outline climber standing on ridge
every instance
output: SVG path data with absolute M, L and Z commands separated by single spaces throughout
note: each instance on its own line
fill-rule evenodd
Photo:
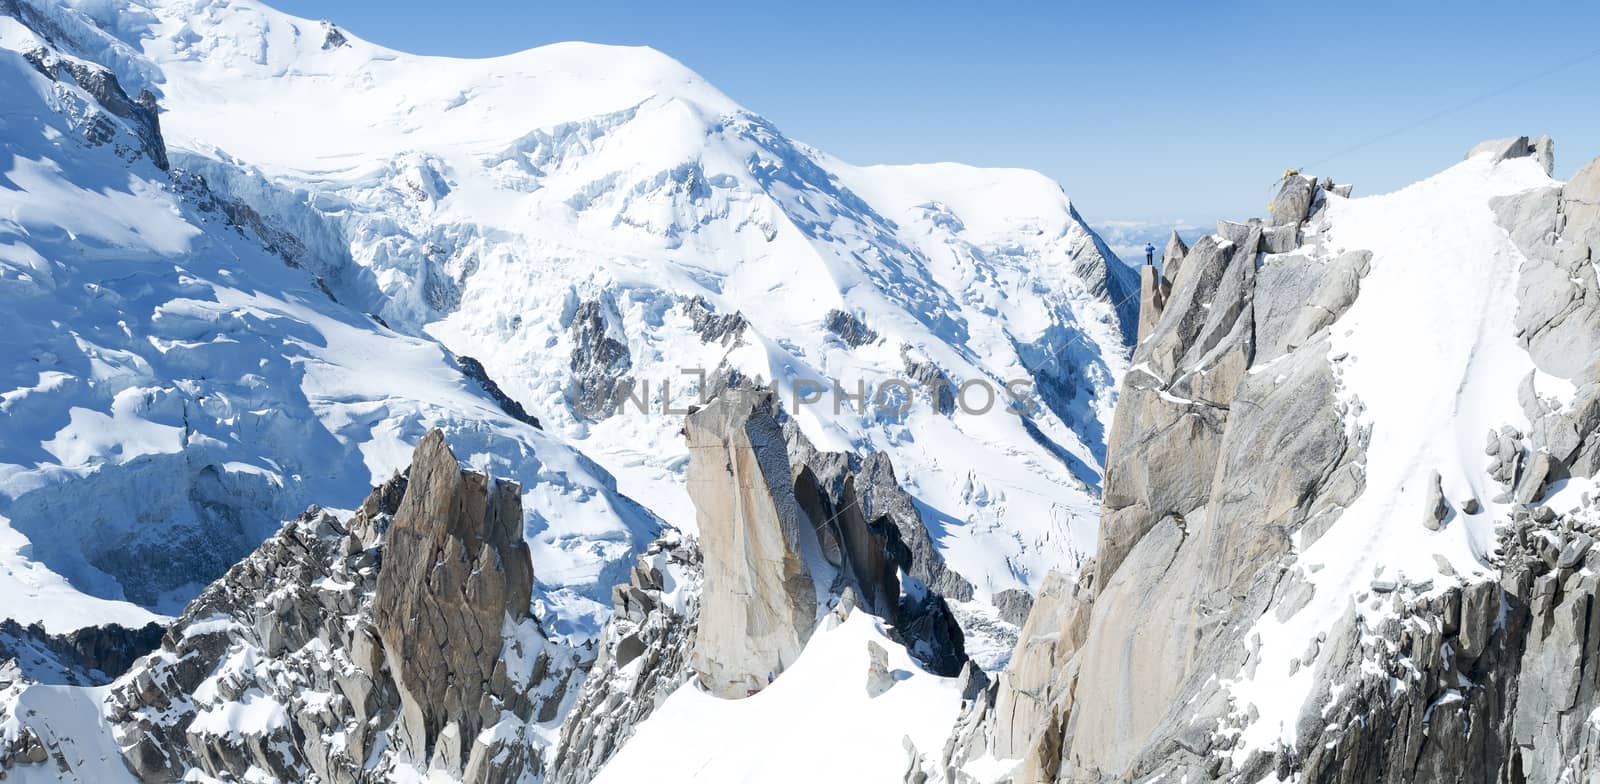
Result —
M 1155 248 L 1152 243 L 1147 242 L 1145 249 L 1147 260 L 1147 265 L 1153 265 L 1153 256 L 1155 252 Z

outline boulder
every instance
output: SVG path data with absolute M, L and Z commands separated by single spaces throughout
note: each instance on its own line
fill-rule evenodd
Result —
M 1307 218 L 1318 191 L 1319 187 L 1313 178 L 1297 174 L 1290 174 L 1281 181 L 1278 192 L 1272 201 L 1269 210 L 1268 225 L 1273 226 L 1297 225 Z
M 1544 135 L 1531 139 L 1526 136 L 1510 137 L 1485 141 L 1474 146 L 1464 158 L 1471 158 L 1480 154 L 1490 156 L 1492 162 L 1496 163 L 1505 160 L 1532 156 L 1536 159 L 1547 175 L 1552 173 L 1554 160 L 1554 143 L 1550 136 Z
M 869 660 L 866 683 L 866 692 L 869 698 L 874 698 L 889 690 L 895 683 L 894 673 L 888 668 L 886 649 L 874 641 L 867 641 L 867 647 Z
M 1442 486 L 1442 478 L 1438 471 L 1433 471 L 1428 486 L 1428 494 L 1425 506 L 1424 526 L 1430 530 L 1436 531 L 1442 528 L 1450 513 L 1450 507 L 1446 499 Z
M 1248 223 L 1242 223 L 1220 219 L 1217 223 L 1217 234 L 1225 240 L 1241 245 L 1248 239 L 1253 229 L 1259 225 L 1259 221 L 1252 221 Z
M 1267 253 L 1277 254 L 1290 252 L 1299 247 L 1299 224 L 1272 226 L 1264 230 L 1262 237 L 1262 250 Z
M 1497 163 L 1503 160 L 1525 157 L 1532 153 L 1533 149 L 1528 136 L 1516 136 L 1483 141 L 1472 147 L 1463 158 L 1468 159 L 1480 155 L 1488 155 L 1491 161 Z

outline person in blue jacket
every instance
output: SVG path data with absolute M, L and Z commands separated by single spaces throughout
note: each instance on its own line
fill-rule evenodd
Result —
M 1153 256 L 1155 252 L 1155 248 L 1152 244 L 1147 242 L 1145 249 L 1147 260 L 1147 265 L 1153 264 Z

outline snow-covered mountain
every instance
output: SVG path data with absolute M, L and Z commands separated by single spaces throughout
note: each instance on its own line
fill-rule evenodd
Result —
M 904 478 L 940 528 L 939 545 L 982 596 L 1030 585 L 1051 568 L 1070 568 L 1090 549 L 1104 435 L 1132 327 L 1134 280 L 1078 218 L 1058 186 L 1035 173 L 958 166 L 854 167 L 789 139 L 672 60 L 650 49 L 563 44 L 489 60 L 426 58 L 395 52 L 249 2 L 153 2 L 148 21 L 122 13 L 122 32 L 158 69 L 163 126 L 175 160 L 284 227 L 319 226 L 306 255 L 324 259 L 330 289 L 405 334 L 432 338 L 480 361 L 510 394 L 618 477 L 621 488 L 676 526 L 692 530 L 678 417 L 661 414 L 663 382 L 676 409 L 696 400 L 684 370 L 729 368 L 778 383 L 792 401 L 796 380 L 811 379 L 873 394 L 888 380 L 1031 381 L 1044 406 L 1026 421 L 1014 416 L 942 413 L 920 388 L 908 413 L 835 411 L 834 394 L 796 412 L 819 444 L 893 450 Z M 630 380 L 656 402 L 652 414 L 594 415 L 577 408 L 626 389 Z M 965 398 L 973 409 L 987 406 L 984 389 L 973 385 Z M 715 315 L 729 320 L 719 336 L 705 326 Z
M 618 478 L 620 489 L 669 522 L 692 531 L 677 418 L 662 411 L 664 384 L 675 410 L 697 400 L 695 369 L 774 380 L 788 398 L 837 381 L 843 394 L 868 390 L 865 405 L 831 393 L 795 413 L 820 444 L 892 450 L 943 551 L 980 597 L 1028 586 L 1051 568 L 1072 569 L 1090 551 L 1103 442 L 1135 306 L 1132 279 L 1081 221 L 1057 186 L 1032 172 L 980 170 L 954 165 L 855 168 L 788 139 L 673 61 L 651 50 L 564 44 L 490 60 L 433 59 L 384 50 L 325 24 L 293 18 L 253 2 L 17 3 L 18 13 L 76 55 L 109 66 L 128 94 L 149 91 L 172 166 L 252 234 L 222 254 L 196 248 L 184 221 L 128 216 L 150 255 L 185 253 L 215 265 L 268 248 L 289 263 L 229 270 L 317 288 L 319 310 L 393 344 L 472 357 L 510 398 Z M 182 492 L 256 498 L 226 547 L 196 549 L 195 578 L 212 578 L 310 498 L 352 504 L 361 489 L 400 465 L 403 445 L 462 405 L 434 403 L 432 420 L 365 389 L 394 389 L 424 397 L 426 376 L 382 349 L 309 339 L 336 372 L 305 364 L 306 376 L 369 379 L 364 389 L 305 393 L 311 402 L 232 401 L 243 410 L 272 410 L 297 432 L 236 438 L 235 453 L 181 458 L 198 466 L 279 463 L 258 473 L 222 472 L 227 490 Z M 648 516 L 624 511 L 622 523 L 532 515 L 529 532 L 561 553 L 537 555 L 540 578 L 552 586 L 603 585 L 601 569 L 626 561 Z M 127 599 L 128 580 L 102 578 L 104 556 L 43 553 L 38 558 L 97 598 Z M 170 612 L 195 592 L 177 568 L 130 599 L 145 612 Z M 294 396 L 283 380 L 303 367 L 292 355 L 242 381 Z M 1024 379 L 1041 404 L 1027 418 L 1004 414 L 1006 382 Z M 903 379 L 917 398 L 904 414 L 871 404 L 884 382 Z M 588 411 L 631 390 L 655 403 L 649 414 Z M 209 340 L 208 312 L 186 314 L 192 332 L 160 339 Z M 92 465 L 115 444 L 94 444 L 57 461 Z M 148 208 L 165 219 L 183 199 L 158 193 Z M 180 309 L 177 284 L 141 305 Z M 116 414 L 108 401 L 87 410 L 144 426 L 139 412 Z M 171 520 L 194 516 L 172 499 L 151 514 Z M 228 380 L 255 364 L 230 350 Z M 318 430 L 327 431 L 339 448 L 305 449 Z M 46 442 L 60 431 L 41 421 L 27 441 Z M 134 611 L 83 618 L 147 620 Z M 413 419 L 410 428 L 384 426 L 386 416 Z M 953 384 L 930 397 L 922 381 Z M 444 358 L 444 381 L 470 387 L 453 373 Z M 123 343 L 150 342 L 132 326 Z M 267 498 L 258 489 L 301 484 Z M 101 540 L 130 554 L 116 533 Z
M 469 727 L 502 728 L 484 748 L 525 748 L 518 764 L 535 775 L 566 709 L 567 679 L 582 673 L 636 557 L 668 524 L 695 534 L 681 411 L 723 385 L 771 381 L 797 442 L 851 464 L 893 509 L 841 534 L 855 559 L 865 529 L 894 558 L 873 578 L 897 587 L 863 606 L 922 630 L 848 626 L 911 661 L 948 653 L 983 665 L 1003 664 L 1032 585 L 1053 568 L 1075 571 L 1092 550 L 1106 430 L 1133 329 L 1137 284 L 1051 182 L 1031 172 L 954 166 L 853 167 L 791 139 L 652 50 L 565 44 L 480 62 L 406 56 L 252 2 L 0 0 L 0 325 L 7 350 L 0 361 L 0 615 L 25 623 L 0 635 L 0 754 L 8 764 L 41 754 L 66 762 L 13 774 L 90 780 L 196 772 L 285 778 L 362 769 L 361 747 L 384 775 L 437 762 L 448 775 L 478 776 Z M 533 582 L 529 629 L 511 599 L 504 651 L 547 651 L 484 694 L 513 717 L 414 721 L 414 667 L 453 670 L 385 639 L 378 661 L 370 640 L 383 629 L 387 506 L 362 498 L 410 464 L 413 446 L 438 428 L 466 468 L 518 481 Z M 172 624 L 160 648 L 106 687 L 150 637 L 149 623 Z M 837 516 L 856 506 L 851 472 L 829 487 Z M 830 569 L 815 561 L 817 600 L 838 600 Z M 949 704 L 950 679 L 921 673 L 929 699 Z M 602 405 L 634 397 L 652 404 L 648 413 Z M 344 736 L 334 727 L 365 718 L 370 728 Z
M 71 13 L 30 11 L 0 16 L 5 170 L 0 215 L 4 297 L 4 445 L 0 452 L 0 560 L 5 564 L 0 614 L 59 633 L 110 621 L 133 627 L 171 614 L 313 500 L 348 506 L 404 464 L 412 446 L 430 427 L 446 426 L 472 464 L 521 480 L 527 492 L 527 536 L 538 543 L 541 580 L 568 623 L 591 634 L 604 619 L 593 615 L 619 575 L 613 568 L 657 535 L 658 519 L 617 492 L 613 478 L 568 444 L 506 414 L 450 353 L 431 340 L 400 335 L 339 301 L 298 260 L 294 237 L 266 226 L 249 206 L 217 194 L 199 174 L 163 170 L 162 139 L 114 74 L 72 53 L 114 51 L 119 45 Z
M 0 648 L 0 758 L 7 780 L 449 780 L 1362 781 L 1585 781 L 1600 771 L 1592 623 L 1600 568 L 1600 306 L 1600 161 L 1556 183 L 1548 138 L 1489 142 L 1450 170 L 1396 193 L 1353 199 L 1350 186 L 1288 173 L 1267 217 L 1166 246 L 1162 268 L 1125 269 L 1054 184 L 1029 172 L 937 165 L 857 168 L 795 141 L 656 51 L 566 43 L 487 61 L 412 57 L 247 0 L 0 0 Z

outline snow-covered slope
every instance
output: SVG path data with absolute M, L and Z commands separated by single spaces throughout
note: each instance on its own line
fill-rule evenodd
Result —
M 404 465 L 412 445 L 431 426 L 445 426 L 471 463 L 522 480 L 539 579 L 571 628 L 592 634 L 617 566 L 656 533 L 656 518 L 618 494 L 609 475 L 562 442 L 506 415 L 436 342 L 398 334 L 330 297 L 321 281 L 268 245 L 247 207 L 216 197 L 197 176 L 163 171 L 142 150 L 137 126 L 95 97 L 97 67 L 66 48 L 105 53 L 116 47 L 68 12 L 54 7 L 49 15 L 0 16 L 0 129 L 0 331 L 7 347 L 0 362 L 0 562 L 0 614 L 27 622 L 41 619 L 53 633 L 110 621 L 134 626 L 171 613 L 311 501 L 355 505 L 370 487 Z
M 1519 388 L 1530 378 L 1538 395 L 1567 403 L 1573 396 L 1573 382 L 1537 371 L 1528 351 L 1517 343 L 1518 273 L 1526 258 L 1495 219 L 1494 200 L 1553 184 L 1531 157 L 1502 161 L 1480 154 L 1440 174 L 1396 192 L 1362 199 L 1329 199 L 1323 242 L 1332 254 L 1361 248 L 1372 251 L 1371 270 L 1362 280 L 1360 296 L 1333 328 L 1329 350 L 1337 362 L 1353 425 L 1372 428 L 1365 455 L 1366 488 L 1325 534 L 1305 542 L 1298 558 L 1316 597 L 1287 623 L 1264 618 L 1259 625 L 1262 664 L 1251 681 L 1239 685 L 1240 700 L 1257 706 L 1261 716 L 1245 739 L 1255 746 L 1294 742 L 1295 717 L 1316 680 L 1308 667 L 1291 673 L 1289 662 L 1376 579 L 1437 585 L 1491 578 L 1497 543 L 1496 523 L 1510 517 L 1513 505 L 1485 468 L 1484 434 L 1509 425 L 1528 432 L 1530 424 L 1519 403 Z M 1479 499 L 1477 512 L 1454 514 L 1439 531 L 1420 524 L 1439 474 L 1445 499 Z
M 961 695 L 954 679 L 931 676 L 866 613 L 854 613 L 842 622 L 829 619 L 785 675 L 759 694 L 743 700 L 723 700 L 689 687 L 674 691 L 593 781 L 599 784 L 645 780 L 723 782 L 895 781 L 905 770 L 913 749 L 940 747 L 960 707 Z M 875 644 L 886 653 L 882 666 L 888 683 L 874 686 L 870 648 Z M 774 729 L 782 727 L 787 733 L 781 742 L 774 742 Z
M 319 22 L 292 18 L 247 0 L 200 2 L 158 0 L 135 12 L 118 5 L 106 24 L 149 58 L 174 159 L 306 240 L 305 256 L 341 300 L 377 314 L 402 334 L 431 336 L 480 360 L 511 395 L 619 477 L 622 489 L 677 526 L 692 529 L 676 416 L 661 413 L 663 381 L 677 410 L 695 400 L 686 370 L 728 368 L 777 382 L 791 401 L 796 380 L 811 379 L 873 394 L 891 378 L 983 381 L 1003 395 L 1006 380 L 1028 379 L 1044 405 L 1026 420 L 1003 413 L 1003 398 L 985 415 L 938 412 L 922 388 L 903 417 L 825 397 L 796 413 L 820 445 L 891 450 L 952 565 L 976 583 L 979 595 L 1029 585 L 1050 568 L 1072 569 L 1093 548 L 1094 510 L 1113 382 L 1122 370 L 1135 293 L 1130 275 L 1079 219 L 1058 186 L 1034 173 L 955 166 L 854 168 L 794 141 L 655 50 L 564 43 L 485 61 L 418 57 L 381 48 Z M 631 382 L 655 402 L 652 414 L 586 415 L 573 402 L 594 389 L 602 399 Z M 725 337 L 702 326 L 706 308 L 744 327 Z M 972 386 L 965 399 L 975 409 L 989 406 L 986 388 Z M 865 325 L 844 338 L 825 324 L 847 324 Z

